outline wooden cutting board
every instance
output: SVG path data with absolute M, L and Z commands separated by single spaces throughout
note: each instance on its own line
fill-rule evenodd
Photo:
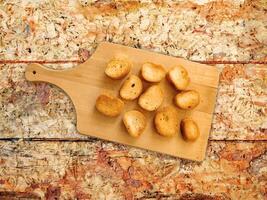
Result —
M 54 70 L 46 68 L 38 64 L 32 64 L 27 67 L 25 75 L 27 80 L 32 81 L 41 81 L 53 84 L 64 90 L 71 99 L 75 107 L 77 119 L 77 130 L 82 134 L 137 147 L 188 159 L 200 161 L 204 159 L 209 135 L 216 98 L 219 78 L 219 71 L 214 67 L 188 61 L 181 58 L 177 58 L 111 43 L 102 42 L 98 47 L 93 55 L 87 61 L 72 69 L 62 70 Z M 157 134 L 153 125 L 153 119 L 155 112 L 151 112 L 143 111 L 148 120 L 147 128 L 139 138 L 134 138 L 128 135 L 122 122 L 123 113 L 119 117 L 113 118 L 107 117 L 98 112 L 95 108 L 95 102 L 98 96 L 103 93 L 111 93 L 118 96 L 123 80 L 112 80 L 105 75 L 104 72 L 107 62 L 117 56 L 127 57 L 133 64 L 132 74 L 138 75 L 141 67 L 144 62 L 151 62 L 162 65 L 167 69 L 179 65 L 184 66 L 188 71 L 191 81 L 188 89 L 196 89 L 200 94 L 201 98 L 201 102 L 194 110 L 188 111 L 184 111 L 180 110 L 180 119 L 190 115 L 199 125 L 200 132 L 200 136 L 196 142 L 187 142 L 182 139 L 180 132 L 175 136 L 170 138 L 166 138 Z M 177 91 L 164 79 L 160 84 L 164 90 L 165 94 L 165 98 L 162 106 L 167 105 L 173 105 L 172 100 Z M 142 110 L 137 104 L 137 100 L 133 101 L 127 101 L 123 112 L 134 109 Z M 145 83 L 145 88 L 151 84 Z

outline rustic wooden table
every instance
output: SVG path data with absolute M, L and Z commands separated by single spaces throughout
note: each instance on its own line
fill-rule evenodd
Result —
M 130 1 L 120 0 L 100 1 L 87 0 L 34 1 L 24 0 L 0 0 L 0 199 L 140 199 L 210 199 L 267 199 L 267 40 L 267 4 L 265 0 L 249 0 L 221 1 L 197 0 L 188 1 L 160 0 L 156 1 L 148 0 Z M 25 81 L 24 70 L 28 63 L 35 62 L 42 63 L 49 67 L 60 69 L 72 67 L 87 59 L 101 41 L 108 41 L 149 50 L 213 65 L 221 70 L 219 90 L 206 158 L 203 162 L 193 162 L 151 152 L 90 138 L 78 134 L 75 128 L 75 111 L 69 98 L 57 88 L 43 83 L 35 84 Z

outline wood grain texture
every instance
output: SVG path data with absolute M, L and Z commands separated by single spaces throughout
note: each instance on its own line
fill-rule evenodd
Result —
M 5 197 L 20 196 L 45 199 L 126 199 L 143 199 L 161 199 L 165 200 L 174 199 L 192 199 L 196 200 L 203 199 L 219 200 L 238 199 L 266 199 L 266 185 L 267 179 L 266 174 L 266 156 L 267 144 L 263 142 L 210 142 L 207 152 L 207 158 L 202 162 L 192 162 L 151 152 L 93 140 L 89 142 L 77 142 L 36 141 L 26 142 L 20 141 L 14 142 L 0 141 L 0 194 Z
M 211 66 L 195 63 L 180 58 L 176 58 L 147 51 L 131 48 L 125 46 L 109 43 L 101 43 L 98 47 L 93 55 L 84 63 L 72 69 L 58 71 L 45 68 L 37 64 L 31 64 L 26 69 L 25 76 L 27 80 L 36 82 L 41 81 L 54 84 L 64 90 L 71 99 L 75 108 L 77 119 L 77 131 L 83 134 L 103 139 L 168 154 L 194 160 L 203 160 L 211 127 L 212 117 L 215 105 L 219 78 L 219 71 L 215 68 Z M 172 138 L 165 138 L 157 134 L 154 128 L 153 123 L 155 112 L 144 112 L 147 118 L 148 124 L 142 135 L 139 138 L 135 139 L 128 135 L 122 124 L 123 113 L 132 109 L 140 109 L 136 101 L 131 101 L 125 102 L 125 107 L 123 112 L 120 116 L 115 118 L 106 117 L 98 112 L 95 107 L 96 98 L 103 93 L 109 93 L 117 96 L 123 81 L 115 81 L 108 78 L 104 73 L 107 63 L 113 58 L 118 56 L 127 57 L 133 64 L 131 74 L 139 75 L 142 64 L 146 62 L 153 62 L 162 65 L 167 71 L 178 65 L 185 67 L 188 72 L 191 81 L 188 89 L 193 89 L 199 92 L 200 96 L 200 105 L 194 109 L 189 111 L 179 110 L 179 120 L 183 119 L 185 116 L 193 118 L 198 125 L 200 132 L 200 137 L 194 142 L 188 142 L 184 141 L 180 132 Z M 174 97 L 177 92 L 165 78 L 159 84 L 164 92 L 164 100 L 161 107 L 169 105 L 175 107 L 172 102 Z M 145 87 L 148 87 L 146 83 Z
M 84 59 L 88 58 L 88 53 L 92 53 L 100 42 L 107 41 L 167 54 L 173 56 L 178 56 L 193 60 L 205 61 L 210 60 L 245 61 L 255 60 L 260 61 L 266 61 L 266 38 L 264 34 L 266 30 L 266 5 L 264 0 L 237 0 L 233 1 L 207 0 L 202 2 L 198 0 L 186 1 L 165 0 L 157 1 L 134 1 L 114 0 L 106 1 L 72 0 L 49 3 L 41 1 L 28 1 L 20 0 L 15 2 L 1 1 L 1 18 L 4 23 L 0 23 L 0 59 L 32 59 L 51 60 Z

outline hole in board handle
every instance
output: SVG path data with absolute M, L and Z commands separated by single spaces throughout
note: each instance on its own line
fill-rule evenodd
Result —
M 35 75 L 36 73 L 35 69 L 34 71 L 31 72 Z

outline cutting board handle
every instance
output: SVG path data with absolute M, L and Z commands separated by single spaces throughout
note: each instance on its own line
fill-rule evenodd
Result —
M 27 80 L 37 82 L 45 82 L 53 84 L 57 86 L 66 91 L 66 86 L 68 82 L 68 79 L 70 82 L 73 78 L 73 72 L 74 74 L 76 70 L 77 72 L 77 67 L 71 69 L 59 70 L 50 69 L 43 66 L 39 64 L 35 63 L 28 65 L 26 68 L 25 76 Z

